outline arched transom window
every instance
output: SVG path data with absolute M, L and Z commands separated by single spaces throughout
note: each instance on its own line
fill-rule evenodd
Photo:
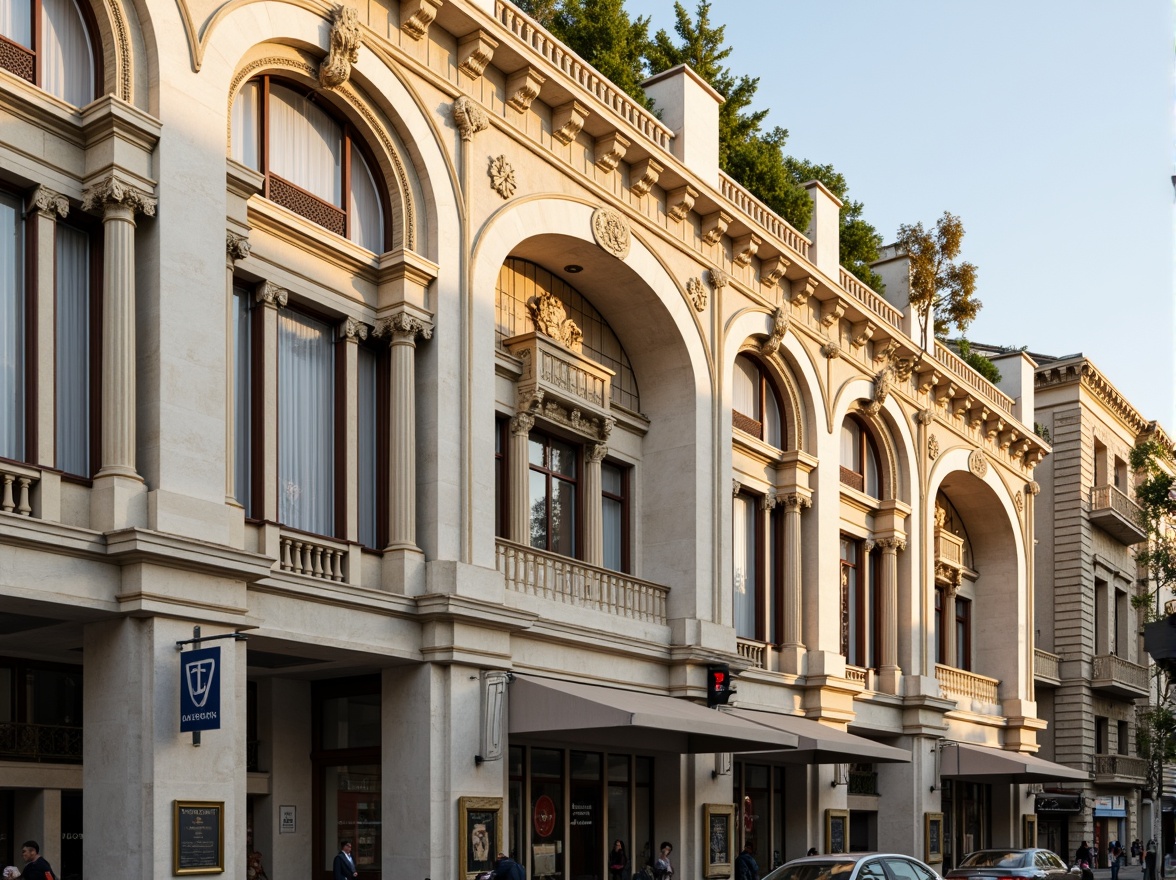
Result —
M 317 100 L 317 96 L 287 82 L 264 76 L 247 82 L 234 101 L 232 116 L 232 158 L 265 174 L 265 194 L 270 200 L 376 253 L 385 250 L 384 213 L 377 180 L 350 125 L 337 119 Z
M 94 99 L 96 90 L 96 58 L 89 27 L 77 0 L 0 0 L 0 67 L 38 86 L 48 93 L 73 105 L 84 106 Z

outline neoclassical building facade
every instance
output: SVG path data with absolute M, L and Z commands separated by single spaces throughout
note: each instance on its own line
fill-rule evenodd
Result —
M 382 0 L 350 7 L 309 0 L 28 0 L 0 25 L 0 387 L 0 860 L 14 861 L 13 842 L 35 836 L 62 876 L 109 869 L 162 878 L 217 858 L 239 877 L 254 852 L 270 876 L 327 876 L 341 839 L 350 839 L 363 876 L 472 876 L 498 848 L 516 855 L 532 877 L 601 878 L 610 842 L 622 838 L 636 864 L 658 841 L 673 841 L 680 875 L 717 877 L 746 840 L 765 865 L 818 849 L 892 848 L 951 864 L 966 849 L 1035 839 L 1029 784 L 1087 774 L 1036 757 L 1042 722 L 1035 693 L 1034 470 L 1050 449 L 1033 431 L 1034 373 L 1026 360 L 996 389 L 937 341 L 922 342 L 906 302 L 904 257 L 888 255 L 884 298 L 838 266 L 838 199 L 814 182 L 812 228 L 794 230 L 718 169 L 717 93 L 684 67 L 645 84 L 661 115 L 648 113 L 503 0 Z M 181 732 L 182 657 L 195 645 L 219 648 L 220 728 Z M 727 669 L 737 690 L 723 709 L 706 708 L 708 674 Z M 192 829 L 201 814 L 224 822 L 208 839 Z

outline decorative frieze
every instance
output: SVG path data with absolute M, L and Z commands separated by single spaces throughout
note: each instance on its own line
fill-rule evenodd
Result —
M 591 224 L 594 238 L 599 246 L 620 259 L 624 259 L 628 254 L 631 243 L 631 237 L 628 222 L 619 212 L 607 207 L 600 207 L 593 213 Z
M 516 189 L 516 183 L 513 168 L 507 161 L 504 155 L 499 155 L 490 161 L 489 173 L 493 190 L 504 199 L 509 199 L 514 193 Z
M 760 354 L 766 357 L 772 356 L 777 352 L 789 326 L 789 316 L 782 307 L 778 307 L 773 314 L 772 329 L 768 339 L 760 346 Z
M 533 67 L 528 66 L 509 74 L 506 83 L 506 101 L 509 106 L 521 113 L 527 111 L 538 96 L 546 78 Z
M 461 38 L 458 43 L 457 61 L 460 70 L 475 79 L 480 78 L 493 57 L 494 51 L 498 46 L 498 42 L 483 31 L 479 29 Z
M 687 282 L 687 292 L 691 302 L 696 310 L 700 312 L 704 310 L 707 304 L 708 297 L 707 292 L 699 277 L 692 277 Z
M 362 39 L 357 10 L 353 7 L 341 5 L 336 8 L 333 16 L 329 39 L 329 54 L 319 67 L 319 82 L 321 87 L 328 90 L 336 88 L 348 81 L 352 65 L 358 62 L 358 54 Z
M 606 172 L 611 172 L 615 170 L 624 156 L 630 144 L 629 140 L 618 132 L 612 132 L 596 139 L 594 147 L 594 160 L 597 167 Z
M 566 146 L 572 143 L 580 132 L 590 111 L 578 102 L 573 100 L 553 108 L 552 121 L 552 136 L 562 144 Z
M 44 186 L 40 186 L 33 192 L 32 201 L 34 206 L 38 213 L 55 220 L 67 218 L 70 208 L 68 198 Z
M 714 245 L 718 243 L 726 232 L 732 220 L 732 216 L 722 210 L 718 210 L 704 216 L 702 222 L 702 238 L 704 243 L 708 245 Z
M 757 252 L 762 240 L 759 236 L 753 233 L 748 233 L 733 240 L 732 246 L 733 262 L 738 265 L 745 267 L 750 265 L 753 258 Z
M 676 222 L 682 222 L 688 215 L 700 193 L 690 185 L 683 185 L 667 192 L 666 199 L 666 210 L 670 219 Z
M 649 193 L 657 182 L 664 167 L 650 156 L 632 164 L 630 170 L 630 189 L 637 197 L 643 197 Z
M 440 8 L 443 4 L 442 0 L 402 0 L 400 8 L 401 12 L 401 30 L 413 39 L 419 41 L 426 37 L 431 24 L 435 19 Z
M 487 115 L 483 109 L 468 97 L 464 96 L 459 96 L 452 105 L 452 113 L 454 121 L 463 142 L 471 142 L 475 134 L 487 129 L 490 125 Z

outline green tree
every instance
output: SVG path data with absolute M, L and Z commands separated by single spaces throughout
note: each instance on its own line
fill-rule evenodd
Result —
M 958 262 L 965 230 L 959 217 L 946 211 L 933 229 L 925 229 L 921 223 L 900 226 L 897 239 L 898 249 L 907 253 L 910 264 L 910 285 L 909 302 L 918 315 L 922 344 L 926 349 L 932 331 L 936 337 L 945 337 L 952 326 L 963 333 L 977 315 L 983 303 L 975 296 L 977 268 L 969 262 Z
M 972 349 L 971 344 L 966 338 L 961 337 L 954 344 L 962 360 L 974 369 L 990 382 L 995 385 L 999 383 L 1002 377 L 1000 370 L 993 361 L 983 354 Z

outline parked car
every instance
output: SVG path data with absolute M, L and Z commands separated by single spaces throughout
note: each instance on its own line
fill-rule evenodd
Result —
M 767 874 L 762 880 L 943 880 L 937 872 L 919 860 L 903 854 L 885 853 L 850 853 L 811 856 L 793 860 Z
M 1023 849 L 990 849 L 980 850 L 967 854 L 956 867 L 946 874 L 947 880 L 1003 880 L 1010 878 L 1049 878 L 1060 880 L 1068 871 L 1068 867 L 1061 857 L 1049 850 L 1037 848 Z

